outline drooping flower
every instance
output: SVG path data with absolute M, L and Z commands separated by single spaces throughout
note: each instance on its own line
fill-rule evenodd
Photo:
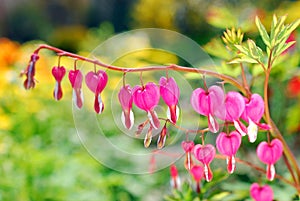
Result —
M 83 97 L 82 86 L 83 76 L 80 70 L 70 70 L 68 77 L 72 87 L 73 88 L 72 93 L 72 97 L 74 105 L 79 109 L 81 109 L 83 105 Z
M 270 142 L 272 143 L 262 142 L 260 143 L 257 148 L 257 154 L 258 158 L 264 163 L 267 164 L 266 173 L 267 179 L 271 181 L 274 179 L 276 173 L 275 172 L 275 168 L 274 164 L 279 160 L 282 155 L 283 151 L 283 146 L 281 141 L 277 139 L 274 139 Z
M 209 165 L 215 157 L 216 151 L 214 146 L 210 144 L 205 145 L 197 144 L 194 148 L 194 154 L 195 158 L 201 162 L 204 166 L 204 173 L 206 181 L 211 181 L 213 177 L 213 174 L 211 170 Z
M 235 169 L 235 155 L 241 144 L 241 136 L 237 131 L 233 131 L 229 134 L 225 134 L 227 133 L 221 132 L 218 136 L 216 142 L 216 146 L 219 152 L 222 154 L 227 156 L 226 160 L 227 164 L 227 169 L 229 173 L 233 173 Z
M 178 189 L 180 186 L 180 176 L 179 178 L 177 167 L 175 165 L 171 165 L 170 168 L 171 182 L 170 180 L 171 185 L 174 189 Z
M 221 118 L 219 119 L 224 119 L 225 115 L 224 97 L 224 93 L 221 87 L 217 86 L 210 86 L 207 92 L 201 88 L 197 88 L 197 89 L 193 91 L 191 98 L 191 104 L 194 110 L 200 114 L 208 117 L 208 122 L 209 128 L 211 132 L 216 133 L 219 129 L 219 125 L 215 118 L 216 117 Z
M 186 155 L 184 164 L 186 169 L 189 170 L 190 170 L 193 165 L 192 157 L 191 154 L 193 150 L 194 146 L 194 142 L 192 141 L 182 141 L 181 146 L 185 152 L 185 156 Z
M 229 121 L 233 122 L 235 127 L 240 134 L 244 136 L 244 134 L 245 136 L 247 131 L 245 126 L 241 123 L 239 119 L 244 111 L 245 109 L 245 102 L 243 97 L 240 93 L 232 91 L 228 92 L 225 99 L 226 115 L 225 119 L 228 121 Z
M 23 85 L 26 90 L 33 88 L 34 88 L 35 84 L 35 77 L 34 79 L 35 73 L 35 66 L 36 62 L 39 58 L 39 57 L 37 53 L 33 53 L 31 56 L 30 61 L 25 71 L 22 72 L 21 75 L 25 74 L 26 76 L 26 78 Z
M 274 196 L 273 193 L 273 191 L 271 187 L 267 185 L 261 186 L 260 187 L 258 183 L 253 183 L 250 188 L 250 194 L 252 198 L 256 201 L 272 201 Z
M 132 91 L 133 99 L 134 104 L 139 108 L 147 112 L 150 122 L 155 129 L 157 129 L 160 127 L 160 123 L 156 113 L 154 109 L 157 105 L 159 102 L 160 97 L 159 88 L 153 82 L 149 82 L 144 86 L 135 86 Z
M 248 136 L 250 142 L 255 142 L 257 137 L 258 127 L 259 126 L 264 129 L 267 129 L 267 126 L 260 124 L 259 122 L 262 117 L 264 113 L 264 102 L 262 98 L 259 94 L 252 94 L 250 100 L 244 100 L 246 101 L 245 105 L 245 109 L 242 115 L 242 118 L 249 124 L 247 128 L 247 132 Z
M 63 66 L 54 66 L 52 69 L 52 74 L 54 77 L 56 81 L 55 86 L 55 88 L 53 92 L 53 97 L 54 95 L 55 100 L 58 100 L 57 101 L 61 99 L 63 95 L 63 92 L 61 86 L 61 82 L 64 76 L 65 76 L 66 70 Z
M 160 92 L 161 96 L 164 101 L 168 106 L 167 115 L 169 120 L 174 123 L 178 120 L 179 114 L 179 109 L 177 105 L 178 104 L 178 100 L 180 95 L 180 91 L 178 86 L 176 82 L 173 77 L 167 77 L 169 78 L 163 77 L 161 77 L 159 82 L 160 88 Z
M 200 183 L 200 182 L 202 179 L 204 175 L 204 171 L 205 171 L 201 165 L 195 165 L 191 168 L 190 172 L 196 182 L 196 192 L 199 193 L 201 192 Z
M 102 113 L 102 112 L 104 108 L 104 104 L 101 97 L 101 93 L 105 87 L 107 83 L 108 79 L 108 77 L 105 71 L 101 70 L 100 70 L 95 73 L 96 72 L 91 71 L 86 74 L 85 79 L 86 84 L 90 90 L 94 93 L 95 93 L 94 106 L 94 108 L 95 112 L 99 114 Z
M 121 105 L 122 109 L 122 114 L 121 119 L 123 124 L 126 128 L 130 130 L 132 127 L 134 123 L 134 116 L 132 110 L 132 106 L 133 100 L 132 91 L 130 87 L 130 85 L 127 85 L 122 87 L 118 95 L 119 101 Z

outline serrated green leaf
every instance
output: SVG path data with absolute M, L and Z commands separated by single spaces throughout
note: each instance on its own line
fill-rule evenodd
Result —
M 283 52 L 293 45 L 294 43 L 295 45 L 296 41 L 292 41 L 288 43 L 285 43 L 280 49 L 279 48 L 277 53 L 276 56 L 278 55 L 278 56 Z
M 277 22 L 277 18 L 275 14 L 274 13 L 273 18 L 271 26 L 270 37 L 270 44 L 272 47 L 272 45 L 274 41 L 274 33 Z
M 249 53 L 248 49 L 241 45 L 234 45 L 240 52 L 246 55 L 250 54 Z
M 249 39 L 248 39 L 247 43 L 248 45 L 248 49 L 251 57 L 257 59 L 258 59 L 259 55 L 258 54 L 256 45 L 254 41 Z
M 287 24 L 287 29 L 286 34 L 290 35 L 299 25 L 300 23 L 300 19 L 297 19 L 297 20 L 288 25 Z
M 270 38 L 265 28 L 258 17 L 257 15 L 255 20 L 256 24 L 256 25 L 259 31 L 260 35 L 262 38 L 262 39 L 266 46 L 270 47 Z
M 258 63 L 258 61 L 252 58 L 245 55 L 245 56 L 240 57 L 242 58 L 236 58 L 228 62 L 228 64 L 233 64 L 242 63 L 246 62 L 244 63 Z
M 276 39 L 278 36 L 279 32 L 283 29 L 284 25 L 284 21 L 285 21 L 287 16 L 285 15 L 283 16 L 282 16 L 279 18 L 274 31 L 274 38 Z

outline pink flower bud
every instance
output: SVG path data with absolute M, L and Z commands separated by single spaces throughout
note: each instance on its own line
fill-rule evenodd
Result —
M 250 194 L 252 198 L 256 201 L 272 201 L 274 196 L 273 195 L 273 191 L 271 187 L 267 185 L 262 186 L 258 186 L 260 185 L 256 183 L 253 183 L 250 188 Z
M 196 192 L 199 193 L 201 192 L 200 186 L 200 182 L 204 175 L 204 171 L 205 171 L 202 166 L 198 165 L 194 165 L 191 169 L 190 172 L 196 182 Z
M 131 85 L 127 85 L 122 87 L 118 95 L 119 101 L 121 105 L 122 109 L 122 115 L 121 117 L 123 125 L 128 129 L 131 129 L 134 123 L 134 116 L 132 110 L 132 105 L 133 101 L 132 92 L 130 86 Z
M 175 165 L 171 165 L 170 168 L 171 181 L 171 185 L 174 189 L 178 189 L 180 185 L 180 179 L 178 175 L 178 171 L 176 166 Z
M 213 177 L 213 175 L 209 165 L 215 157 L 216 151 L 214 146 L 210 144 L 205 145 L 197 144 L 194 148 L 194 155 L 198 161 L 200 161 L 204 166 L 204 173 L 206 181 L 211 181 Z
M 216 146 L 219 152 L 222 154 L 227 156 L 227 169 L 229 173 L 233 173 L 233 172 L 235 169 L 235 155 L 241 144 L 242 137 L 241 136 L 237 131 L 233 131 L 229 134 L 225 134 L 227 133 L 221 132 L 218 136 L 216 142 Z
M 172 121 L 170 122 L 176 123 L 177 120 L 179 115 L 179 110 L 177 106 L 179 97 L 180 95 L 180 91 L 178 86 L 174 78 L 170 77 L 169 78 L 161 77 L 159 82 L 160 88 L 160 92 L 161 96 L 164 101 L 168 106 L 167 117 Z
M 104 103 L 102 102 L 101 93 L 105 87 L 107 83 L 108 79 L 108 77 L 105 71 L 100 70 L 96 73 L 92 71 L 91 71 L 86 74 L 85 79 L 86 84 L 91 91 L 95 93 L 94 105 L 94 109 L 96 112 L 97 113 L 101 114 L 104 108 Z
M 267 164 L 267 176 L 268 180 L 272 181 L 274 179 L 275 175 L 275 169 L 274 164 L 279 160 L 282 155 L 283 151 L 283 146 L 281 141 L 277 139 L 273 139 L 269 144 L 266 142 L 262 142 L 258 145 L 257 150 L 257 155 L 260 160 L 264 163 Z
M 159 102 L 160 96 L 159 89 L 154 83 L 150 82 L 143 86 L 135 86 L 132 91 L 133 99 L 134 104 L 139 108 L 147 112 L 151 125 L 156 129 L 158 129 L 160 125 L 160 123 L 156 113 L 154 109 L 157 105 Z
M 83 76 L 80 70 L 70 70 L 68 77 L 69 77 L 69 80 L 73 89 L 73 95 L 72 97 L 74 105 L 79 109 L 82 108 L 83 104 L 83 99 L 82 86 Z
M 61 86 L 61 82 L 64 76 L 65 76 L 66 70 L 63 66 L 54 66 L 52 69 L 52 74 L 54 77 L 56 81 L 55 88 L 53 94 L 53 95 L 55 99 L 56 100 L 60 100 L 62 98 L 63 94 Z
M 197 89 L 193 91 L 191 98 L 191 104 L 195 111 L 202 115 L 207 116 L 208 118 L 208 122 L 209 128 L 211 132 L 216 133 L 219 129 L 219 125 L 215 118 L 216 117 L 223 119 L 225 118 L 225 116 L 224 93 L 221 87 L 217 86 L 211 86 L 208 90 L 207 92 L 201 88 L 197 88 Z

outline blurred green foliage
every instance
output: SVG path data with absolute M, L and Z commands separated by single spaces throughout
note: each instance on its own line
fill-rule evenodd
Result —
M 215 174 L 215 180 L 202 186 L 204 194 L 199 197 L 188 183 L 193 184 L 187 172 L 181 168 L 180 174 L 184 184 L 181 189 L 172 192 L 168 186 L 169 178 L 168 169 L 149 175 L 129 175 L 117 172 L 105 167 L 93 159 L 82 145 L 76 134 L 73 120 L 71 104 L 71 92 L 69 83 L 64 82 L 64 99 L 57 104 L 52 98 L 54 81 L 51 76 L 51 67 L 57 63 L 57 57 L 49 53 L 43 52 L 37 66 L 37 74 L 38 86 L 33 90 L 28 92 L 23 89 L 19 73 L 26 65 L 30 55 L 38 43 L 46 42 L 86 56 L 99 44 L 117 32 L 132 28 L 152 27 L 176 30 L 196 40 L 213 58 L 218 72 L 231 75 L 239 78 L 240 70 L 238 66 L 228 64 L 230 56 L 220 37 L 225 28 L 240 27 L 246 34 L 245 38 L 252 37 L 263 50 L 262 42 L 255 27 L 254 20 L 255 15 L 260 16 L 264 25 L 269 25 L 273 14 L 281 15 L 287 13 L 289 22 L 299 17 L 299 1 L 271 1 L 267 0 L 255 1 L 209 1 L 200 0 L 178 1 L 139 0 L 135 1 L 110 2 L 98 1 L 55 1 L 51 2 L 33 1 L 26 6 L 21 2 L 13 9 L 6 3 L 1 9 L 9 8 L 0 20 L 0 34 L 12 39 L 0 38 L 0 145 L 0 200 L 18 200 L 22 201 L 37 200 L 57 201 L 68 200 L 109 200 L 113 201 L 146 200 L 214 200 L 249 200 L 248 190 L 251 182 L 258 178 L 264 179 L 264 175 L 250 171 L 246 166 L 237 167 L 240 173 L 229 176 L 218 168 Z M 270 81 L 270 93 L 271 115 L 299 160 L 300 124 L 300 94 L 295 94 L 289 90 L 291 77 L 300 77 L 299 63 L 300 49 L 299 44 L 295 49 L 282 56 L 274 68 Z M 260 93 L 263 81 L 261 69 L 255 64 L 246 66 L 248 79 L 252 84 L 252 90 Z M 271 184 L 277 199 L 288 195 L 292 197 L 296 191 L 289 186 L 276 181 Z M 253 160 L 256 146 L 245 143 L 238 156 Z M 150 56 L 145 55 L 131 54 L 119 62 L 123 65 L 124 60 L 132 60 L 125 65 L 141 64 L 140 58 Z M 289 178 L 281 160 L 277 167 L 279 174 Z M 214 165 L 214 170 L 220 166 L 225 170 L 224 160 Z M 178 61 L 178 59 L 166 54 L 162 59 Z M 64 61 L 64 65 L 72 66 L 72 62 Z M 299 31 L 294 33 L 299 43 Z M 182 161 L 178 161 L 178 166 L 183 166 Z M 187 76 L 192 82 L 196 78 Z M 29 41 L 34 39 L 44 41 Z M 265 137 L 259 136 L 260 141 Z M 23 43 L 12 42 L 16 40 Z

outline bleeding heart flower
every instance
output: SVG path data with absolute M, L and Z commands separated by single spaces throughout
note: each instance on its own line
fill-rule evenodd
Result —
M 206 181 L 211 181 L 213 177 L 213 174 L 211 170 L 209 165 L 215 157 L 216 151 L 214 146 L 210 144 L 205 145 L 197 144 L 194 148 L 194 155 L 198 161 L 199 160 L 204 166 L 204 173 Z
M 234 123 L 235 127 L 240 134 L 244 136 L 244 134 L 245 136 L 247 131 L 245 126 L 241 123 L 239 119 L 244 111 L 245 109 L 245 102 L 243 97 L 240 93 L 232 91 L 231 91 L 227 93 L 225 100 L 226 113 L 226 117 L 225 119 Z
M 52 74 L 54 77 L 56 81 L 55 88 L 53 94 L 54 97 L 57 101 L 61 99 L 63 95 L 62 89 L 61 86 L 61 82 L 64 76 L 65 76 L 66 70 L 63 66 L 54 66 L 52 69 Z
M 171 165 L 170 168 L 171 180 L 170 184 L 171 182 L 171 186 L 175 189 L 178 189 L 180 185 L 180 177 L 178 175 L 178 171 L 176 166 L 175 165 Z
M 260 126 L 259 122 L 262 117 L 264 113 L 264 102 L 262 98 L 259 94 L 252 94 L 250 100 L 246 100 L 245 109 L 242 115 L 242 117 L 245 121 L 249 123 L 247 130 L 248 137 L 250 142 L 255 142 L 257 137 L 258 127 L 259 126 L 263 129 L 267 127 L 264 125 Z
M 157 105 L 159 102 L 160 96 L 159 89 L 153 82 L 149 82 L 144 86 L 135 86 L 132 91 L 133 99 L 134 104 L 139 108 L 146 111 L 148 115 L 150 122 L 155 129 L 157 129 L 160 127 L 160 123 L 156 113 L 154 109 Z
M 168 110 L 167 113 L 168 119 L 169 119 L 175 124 L 178 119 L 179 113 L 179 109 L 177 105 L 178 103 L 178 99 L 180 95 L 180 91 L 178 86 L 176 82 L 173 77 L 165 78 L 166 77 L 161 77 L 159 82 L 160 88 L 160 92 L 161 96 L 164 101 L 168 106 Z
M 200 186 L 200 182 L 204 175 L 204 170 L 202 166 L 198 165 L 195 165 L 191 168 L 190 172 L 196 182 L 196 192 L 199 193 L 201 192 Z
M 72 97 L 74 105 L 79 109 L 82 108 L 83 104 L 83 97 L 82 86 L 83 76 L 80 70 L 70 70 L 68 77 L 73 89 L 73 93 L 72 91 L 73 96 Z
M 269 144 L 266 142 L 262 142 L 258 145 L 257 150 L 257 155 L 260 160 L 264 163 L 267 164 L 267 170 L 266 168 L 267 174 L 267 179 L 271 181 L 274 179 L 275 175 L 275 169 L 274 164 L 279 160 L 282 155 L 283 151 L 283 146 L 281 141 L 277 139 L 273 139 Z
M 31 58 L 29 63 L 25 71 L 22 72 L 21 75 L 26 75 L 26 78 L 23 85 L 25 86 L 23 87 L 27 90 L 31 88 L 34 88 L 35 84 L 35 77 L 34 79 L 35 73 L 35 66 L 36 62 L 39 58 L 38 54 L 36 53 L 35 53 L 31 55 Z
M 209 91 L 206 91 L 201 88 L 197 88 L 197 89 L 193 91 L 191 98 L 191 104 L 195 111 L 202 115 L 204 115 L 208 117 L 208 122 L 209 128 L 211 132 L 216 133 L 219 129 L 219 125 L 215 118 L 216 117 L 221 118 L 219 119 L 224 119 L 225 115 L 224 94 L 224 93 L 221 87 L 217 86 L 212 86 L 207 90 Z
M 122 109 L 122 114 L 121 119 L 123 124 L 126 128 L 130 130 L 132 127 L 134 123 L 134 116 L 132 111 L 132 107 L 133 99 L 132 92 L 130 86 L 131 85 L 127 85 L 122 87 L 118 95 L 119 101 L 121 105 Z
M 235 169 L 235 155 L 239 148 L 240 147 L 242 138 L 240 134 L 236 131 L 233 131 L 229 134 L 225 134 L 227 133 L 221 132 L 218 136 L 216 142 L 216 146 L 219 152 L 222 154 L 227 156 L 226 160 L 227 164 L 227 169 L 229 173 L 233 173 Z
M 102 112 L 104 108 L 104 104 L 101 98 L 101 93 L 105 87 L 107 83 L 108 79 L 108 77 L 105 71 L 101 70 L 100 70 L 96 73 L 92 71 L 91 71 L 86 74 L 85 79 L 86 84 L 91 91 L 95 93 L 94 108 L 94 109 L 98 114 L 102 113 Z
M 185 160 L 184 164 L 186 169 L 189 170 L 190 170 L 193 165 L 192 156 L 191 158 L 191 153 L 194 147 L 194 142 L 192 141 L 182 141 L 181 145 L 186 154 Z
M 253 183 L 250 188 L 250 194 L 252 198 L 256 201 L 272 201 L 274 196 L 273 195 L 273 191 L 271 187 L 267 185 L 262 186 L 258 186 L 260 185 L 256 183 Z

